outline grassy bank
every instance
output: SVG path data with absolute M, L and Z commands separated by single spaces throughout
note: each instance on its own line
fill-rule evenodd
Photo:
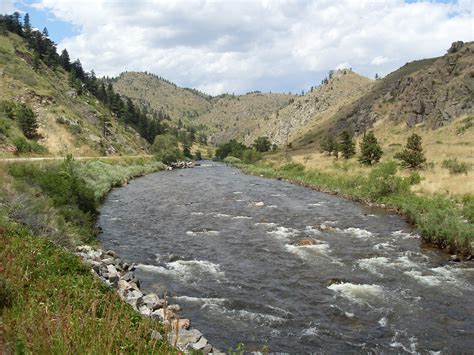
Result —
M 420 177 L 416 172 L 406 177 L 397 176 L 397 165 L 393 162 L 387 162 L 379 165 L 366 174 L 357 175 L 347 174 L 346 168 L 342 163 L 339 172 L 331 171 L 330 173 L 315 168 L 307 169 L 300 163 L 277 164 L 268 162 L 262 162 L 255 164 L 244 164 L 240 163 L 234 164 L 247 173 L 273 178 L 285 179 L 298 184 L 312 187 L 321 191 L 337 194 L 358 201 L 369 204 L 377 204 L 401 213 L 415 227 L 424 240 L 445 249 L 451 253 L 474 254 L 474 195 L 457 196 L 435 195 L 420 195 L 412 192 L 412 187 L 420 182 Z
M 99 203 L 110 188 L 122 185 L 132 177 L 163 169 L 163 164 L 150 159 L 78 162 L 67 158 L 64 162 L 17 163 L 2 167 L 0 177 L 2 183 L 0 213 L 0 352 L 35 353 L 166 353 L 174 352 L 166 343 L 152 339 L 152 331 L 163 331 L 159 323 L 141 317 L 128 305 L 122 302 L 112 289 L 105 286 L 91 274 L 89 267 L 70 251 L 75 245 L 96 241 L 95 220 Z

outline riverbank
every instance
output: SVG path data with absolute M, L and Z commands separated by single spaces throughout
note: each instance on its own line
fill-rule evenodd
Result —
M 35 162 L 2 164 L 0 179 L 2 185 L 0 211 L 0 291 L 1 327 L 0 348 L 1 352 L 76 353 L 174 353 L 175 349 L 162 339 L 164 329 L 161 323 L 142 317 L 120 299 L 119 295 L 91 274 L 90 267 L 72 253 L 79 244 L 97 244 L 95 223 L 99 202 L 112 187 L 125 185 L 131 178 L 164 169 L 164 165 L 150 158 L 125 158 L 112 161 L 95 160 L 81 163 L 69 158 L 61 162 Z
M 411 186 L 416 185 L 420 179 L 419 174 L 413 173 L 407 177 L 401 177 L 396 174 L 397 170 L 395 163 L 391 162 L 381 164 L 373 169 L 367 176 L 355 176 L 347 174 L 343 169 L 338 173 L 330 173 L 316 169 L 307 169 L 301 164 L 296 163 L 278 164 L 267 162 L 263 162 L 252 164 L 245 164 L 240 161 L 232 164 L 249 174 L 264 176 L 269 178 L 284 179 L 290 182 L 315 189 L 319 191 L 336 195 L 369 205 L 378 206 L 401 214 L 414 226 L 425 241 L 460 257 L 471 258 L 474 251 L 474 196 L 468 195 L 460 197 L 441 195 L 420 195 L 411 191 Z

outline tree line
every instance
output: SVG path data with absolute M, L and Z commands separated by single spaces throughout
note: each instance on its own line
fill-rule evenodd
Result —
M 343 131 L 339 136 L 328 134 L 323 140 L 321 144 L 321 150 L 338 159 L 340 154 L 345 159 L 349 159 L 356 155 L 356 146 L 355 141 L 351 134 L 347 131 Z M 400 165 L 405 168 L 412 169 L 419 169 L 426 161 L 422 146 L 422 138 L 414 132 L 407 140 L 406 146 L 402 151 L 395 154 L 394 158 L 400 161 Z M 365 165 L 373 165 L 378 163 L 383 155 L 383 151 L 373 131 L 364 134 L 360 143 L 360 154 L 358 157 L 359 162 Z

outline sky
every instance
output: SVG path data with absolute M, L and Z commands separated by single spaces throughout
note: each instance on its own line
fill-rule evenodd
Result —
M 239 94 L 255 90 L 299 93 L 321 83 L 330 69 L 349 68 L 372 79 L 376 73 L 383 76 L 412 60 L 443 55 L 452 43 L 457 40 L 474 41 L 473 0 L 408 1 L 398 0 L 237 0 L 217 1 L 195 0 L 22 0 L 0 0 L 0 13 L 10 13 L 17 10 L 22 14 L 29 13 L 32 25 L 40 29 L 47 26 L 51 39 L 57 43 L 60 50 L 66 47 L 72 59 L 79 58 L 87 71 L 94 70 L 97 75 L 116 76 L 124 71 L 145 71 L 159 75 L 183 87 L 192 87 L 213 95 L 227 92 Z

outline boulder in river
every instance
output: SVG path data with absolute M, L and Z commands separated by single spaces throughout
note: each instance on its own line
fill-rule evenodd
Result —
M 257 202 L 253 205 L 256 207 L 261 207 L 265 206 L 265 203 L 261 201 L 259 202 Z
M 297 241 L 293 244 L 296 246 L 308 246 L 313 245 L 316 243 L 313 240 L 309 239 L 302 239 Z

